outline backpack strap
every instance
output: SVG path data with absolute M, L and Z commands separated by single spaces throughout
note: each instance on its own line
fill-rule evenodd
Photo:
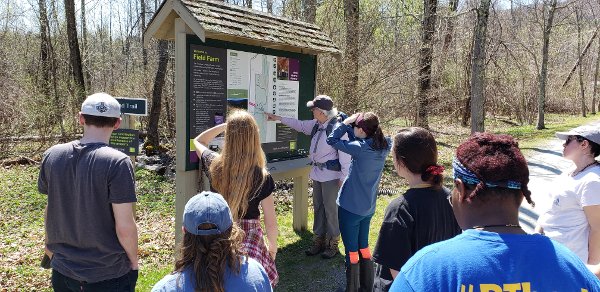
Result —
M 333 130 L 334 126 L 338 123 L 338 116 L 337 116 L 334 118 L 330 119 L 325 129 L 327 137 L 328 136 L 329 136 Z M 311 139 L 317 132 L 319 128 L 319 124 L 317 121 L 313 127 L 311 131 Z
M 329 136 L 333 130 L 334 126 L 338 123 L 338 117 L 334 117 L 336 118 L 332 118 L 328 123 L 325 130 L 326 130 L 326 135 Z
M 311 131 L 311 135 L 310 133 L 311 139 L 312 139 L 317 132 L 319 127 L 319 123 L 317 122 L 316 122 Z

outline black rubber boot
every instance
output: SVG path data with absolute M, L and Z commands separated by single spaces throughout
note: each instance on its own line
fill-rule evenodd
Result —
M 359 269 L 360 269 L 358 262 L 357 264 L 347 264 L 346 267 L 346 292 L 355 292 L 359 291 L 360 282 L 359 281 L 360 273 Z
M 359 263 L 360 275 L 360 287 L 359 292 L 372 292 L 374 283 L 374 263 L 372 259 L 363 259 L 361 258 Z

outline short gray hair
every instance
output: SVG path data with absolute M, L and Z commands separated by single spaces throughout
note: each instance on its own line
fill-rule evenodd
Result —
M 319 108 L 315 108 L 324 113 L 328 119 L 331 119 L 337 116 L 338 115 L 338 111 L 337 108 L 333 107 L 332 109 L 328 111 L 329 110 L 324 110 Z

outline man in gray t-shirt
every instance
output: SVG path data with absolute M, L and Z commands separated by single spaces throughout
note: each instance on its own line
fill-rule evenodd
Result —
M 46 253 L 52 257 L 52 286 L 55 291 L 84 291 L 88 290 L 107 291 L 134 291 L 137 278 L 138 263 L 137 250 L 137 228 L 133 213 L 133 203 L 136 202 L 133 166 L 128 156 L 108 146 L 108 142 L 112 131 L 120 125 L 120 104 L 111 96 L 104 93 L 90 95 L 84 102 L 78 120 L 85 130 L 81 140 L 53 146 L 44 153 L 38 180 L 38 191 L 48 196 L 45 219 L 46 235 Z

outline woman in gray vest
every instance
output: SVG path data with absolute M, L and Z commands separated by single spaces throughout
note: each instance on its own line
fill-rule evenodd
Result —
M 346 177 L 350 160 L 350 155 L 338 151 L 326 143 L 327 136 L 338 122 L 338 110 L 334 108 L 332 99 L 326 95 L 319 95 L 307 103 L 307 107 L 312 111 L 314 119 L 310 120 L 302 120 L 265 113 L 269 121 L 279 121 L 297 131 L 311 136 L 311 140 L 309 157 L 313 166 L 309 176 L 313 182 L 313 200 L 314 216 L 313 231 L 315 236 L 311 247 L 304 252 L 310 256 L 321 253 L 322 258 L 333 258 L 338 252 L 338 246 L 340 233 L 339 228 L 336 200 L 340 185 Z

